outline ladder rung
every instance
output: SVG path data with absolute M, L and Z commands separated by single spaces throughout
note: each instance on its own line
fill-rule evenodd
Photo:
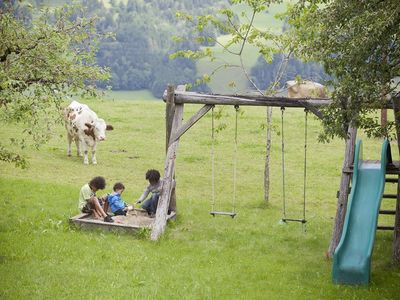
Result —
M 385 182 L 396 183 L 398 182 L 398 179 L 396 178 L 385 178 Z
M 377 226 L 377 230 L 394 230 L 394 226 Z
M 383 194 L 383 198 L 392 199 L 397 199 L 397 195 L 395 194 Z
M 394 210 L 381 210 L 380 209 L 379 214 L 388 215 L 395 215 L 396 213 L 396 211 Z
M 213 211 L 209 213 L 215 217 L 217 215 L 224 215 L 231 216 L 233 219 L 236 215 L 236 213 L 232 212 L 225 212 Z

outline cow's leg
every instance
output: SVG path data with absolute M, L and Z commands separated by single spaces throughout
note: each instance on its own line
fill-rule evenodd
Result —
M 77 156 L 82 157 L 81 145 L 81 141 L 79 139 L 75 139 L 75 142 L 77 150 Z
M 71 156 L 71 149 L 72 137 L 68 132 L 67 135 L 68 144 L 67 149 L 67 155 L 70 156 Z
M 97 164 L 96 153 L 96 146 L 97 146 L 96 142 L 95 142 L 92 148 L 92 162 L 93 164 Z
M 88 155 L 88 148 L 85 142 L 81 142 L 81 144 L 84 156 L 84 164 L 87 165 L 89 164 Z

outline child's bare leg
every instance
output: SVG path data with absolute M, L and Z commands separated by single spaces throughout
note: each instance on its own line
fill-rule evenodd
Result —
M 95 210 L 100 216 L 101 217 L 105 218 L 107 215 L 104 211 L 102 207 L 101 207 L 97 198 L 93 198 L 92 201 L 93 205 Z
M 101 219 L 101 217 L 99 213 L 94 209 L 93 208 L 92 212 L 95 218 L 97 219 Z
M 109 204 L 107 200 L 105 200 L 104 203 L 104 208 L 103 209 L 105 213 L 107 213 L 109 208 Z

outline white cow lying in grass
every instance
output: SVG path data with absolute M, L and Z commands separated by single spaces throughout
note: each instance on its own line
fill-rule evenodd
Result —
M 70 105 L 64 109 L 65 122 L 65 126 L 67 130 L 68 146 L 67 155 L 71 157 L 71 144 L 74 139 L 75 142 L 78 156 L 82 156 L 82 149 L 84 154 L 84 164 L 89 164 L 88 155 L 88 148 L 90 147 L 92 151 L 92 163 L 97 165 L 96 154 L 96 150 L 97 142 L 105 140 L 105 130 L 113 130 L 112 125 L 107 125 L 103 119 L 98 118 L 97 114 L 90 109 L 87 105 L 80 103 L 76 101 L 72 101 Z
M 298 81 L 292 80 L 286 82 L 287 92 L 289 98 L 327 98 L 326 89 L 322 84 L 311 81 L 302 81 L 300 84 Z

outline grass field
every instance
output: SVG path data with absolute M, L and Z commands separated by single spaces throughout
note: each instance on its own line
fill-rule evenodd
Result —
M 327 145 L 316 143 L 316 137 L 320 129 L 318 121 L 313 118 L 309 121 L 309 145 L 307 223 L 306 231 L 298 224 L 278 225 L 281 215 L 281 187 L 280 136 L 275 132 L 273 137 L 271 199 L 267 206 L 263 201 L 264 132 L 260 127 L 264 120 L 265 110 L 258 108 L 243 108 L 239 120 L 237 203 L 238 216 L 234 219 L 222 217 L 210 218 L 211 183 L 210 132 L 211 117 L 207 115 L 182 137 L 178 152 L 176 169 L 178 220 L 170 224 L 160 242 L 150 242 L 147 231 L 134 235 L 79 230 L 69 226 L 68 218 L 78 213 L 77 200 L 80 187 L 94 176 L 101 175 L 106 177 L 108 184 L 105 191 L 110 192 L 113 182 L 123 181 L 127 188 L 123 196 L 128 203 L 136 200 L 146 185 L 144 174 L 148 168 L 157 168 L 163 171 L 165 150 L 164 115 L 165 107 L 163 101 L 90 101 L 86 103 L 115 128 L 99 146 L 97 153 L 98 165 L 84 166 L 80 157 L 66 157 L 66 141 L 63 125 L 58 126 L 51 142 L 38 150 L 25 149 L 24 153 L 31 160 L 29 169 L 21 170 L 0 162 L 0 279 L 0 299 L 111 299 L 394 299 L 398 298 L 400 273 L 391 263 L 392 233 L 378 231 L 372 262 L 372 283 L 367 287 L 336 286 L 331 283 L 331 261 L 326 260 L 324 254 L 329 244 L 336 207 L 336 193 L 338 189 L 344 149 L 343 143 L 338 139 Z M 299 217 L 302 211 L 303 117 L 302 110 L 287 109 L 285 122 L 288 216 Z M 232 170 L 234 109 L 226 106 L 219 121 L 228 124 L 228 128 L 217 134 L 216 157 L 216 184 L 218 209 L 229 209 L 232 195 Z M 380 140 L 364 140 L 364 157 L 379 159 Z M 20 132 L 20 128 L 11 126 L 0 132 L 0 138 L 4 140 Z M 199 106 L 186 106 L 185 119 L 197 110 Z M 274 110 L 274 124 L 279 128 L 279 110 Z M 390 223 L 391 219 L 379 220 Z
M 153 95 L 150 90 L 141 90 L 131 91 L 125 90 L 122 90 L 118 91 L 105 91 L 104 99 L 109 100 L 138 100 L 136 99 L 145 100 L 160 100 L 156 98 Z

